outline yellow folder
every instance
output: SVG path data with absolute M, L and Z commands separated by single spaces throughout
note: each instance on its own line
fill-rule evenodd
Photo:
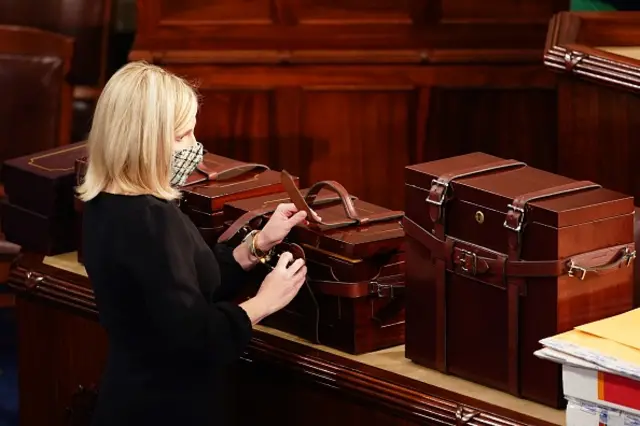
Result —
M 635 309 L 625 313 L 587 324 L 574 328 L 577 330 L 612 341 L 625 345 L 640 351 L 640 309 Z
M 602 356 L 615 358 L 618 361 L 622 361 L 640 367 L 640 351 L 617 342 L 605 339 L 577 330 L 572 330 L 552 337 L 554 341 L 562 343 L 569 343 L 573 344 Z M 615 367 L 606 362 L 601 366 L 615 370 Z M 567 350 L 568 354 L 582 358 L 580 354 Z

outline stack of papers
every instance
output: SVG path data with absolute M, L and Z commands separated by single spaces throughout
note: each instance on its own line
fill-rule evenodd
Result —
M 534 353 L 538 357 L 562 364 L 564 394 L 568 401 L 567 412 L 567 426 L 640 426 L 640 308 L 620 315 L 577 327 L 573 330 L 541 340 L 543 348 Z

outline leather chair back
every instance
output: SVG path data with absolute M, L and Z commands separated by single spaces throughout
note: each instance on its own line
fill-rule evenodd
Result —
M 12 26 L 0 26 L 0 108 L 0 165 L 5 160 L 26 155 L 69 143 L 71 118 L 71 87 L 66 81 L 73 53 L 73 39 L 61 35 L 32 28 Z

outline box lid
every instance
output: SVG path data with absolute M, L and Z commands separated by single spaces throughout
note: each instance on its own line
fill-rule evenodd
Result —
M 86 155 L 86 143 L 82 142 L 59 147 L 29 155 L 8 160 L 4 162 L 2 169 L 2 179 L 5 188 L 5 192 L 11 203 L 31 211 L 47 216 L 62 214 L 61 210 L 73 211 L 73 188 L 75 184 L 75 159 Z
M 235 200 L 275 193 L 283 191 L 279 173 L 271 170 L 264 171 L 250 171 L 241 175 L 224 180 L 208 181 L 188 186 L 182 188 L 183 198 L 180 204 L 182 209 L 194 210 L 211 214 L 222 210 L 224 204 Z
M 448 174 L 456 175 L 466 170 L 488 168 L 485 172 L 458 178 L 449 183 L 446 192 L 447 200 L 453 197 L 498 211 L 506 213 L 516 198 L 537 193 L 553 193 L 573 186 L 584 189 L 532 200 L 527 203 L 527 221 L 533 221 L 557 228 L 565 227 L 631 213 L 634 211 L 634 200 L 632 196 L 599 187 L 590 187 L 588 182 L 580 183 L 576 180 L 531 167 L 513 160 L 511 166 L 493 169 L 490 168 L 506 160 L 483 153 L 477 152 L 468 154 L 405 167 L 405 184 L 429 191 L 434 180 Z
M 373 223 L 368 225 L 350 226 L 332 229 L 322 230 L 303 224 L 296 226 L 291 232 L 289 238 L 307 249 L 322 251 L 331 256 L 340 257 L 345 261 L 352 262 L 381 253 L 394 251 L 400 249 L 404 240 L 404 231 L 399 219 Z M 232 220 L 239 218 L 242 214 L 253 211 L 275 210 L 278 204 L 291 202 L 289 195 L 285 192 L 227 203 L 224 208 L 225 216 Z M 345 218 L 345 211 L 340 199 L 335 193 L 325 189 L 321 189 L 311 207 L 323 220 L 328 222 Z M 355 208 L 360 217 L 366 217 L 373 214 L 391 212 L 391 210 L 363 201 L 351 196 Z M 302 189 L 301 193 L 305 196 L 309 189 Z

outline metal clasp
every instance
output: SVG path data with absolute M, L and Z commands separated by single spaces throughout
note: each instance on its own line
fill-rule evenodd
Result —
M 587 270 L 586 268 L 581 267 L 577 265 L 572 261 L 571 261 L 569 265 L 568 276 L 571 277 L 576 277 L 580 279 L 580 280 L 584 280 L 588 271 Z
M 384 297 L 384 290 L 388 290 L 389 292 L 389 296 L 392 300 L 394 297 L 394 286 L 389 284 L 382 284 L 376 281 L 372 281 L 370 282 L 371 288 L 371 292 L 375 294 L 379 297 Z
M 517 219 L 517 223 L 515 227 L 510 226 L 508 222 L 508 218 L 506 218 L 503 224 L 504 227 L 511 230 L 515 232 L 519 232 L 522 230 L 522 226 L 524 222 L 525 210 L 526 209 L 510 204 L 508 206 L 508 210 L 519 213 Z
M 431 189 L 432 191 L 434 186 L 441 186 L 443 189 L 440 197 L 438 200 L 434 200 L 430 199 L 431 190 L 429 196 L 424 200 L 428 203 L 437 206 L 442 206 L 444 202 L 446 197 L 446 193 L 448 189 L 449 185 L 448 183 L 439 179 L 433 179 L 431 182 Z
M 631 263 L 636 257 L 636 252 L 635 250 L 631 251 L 629 248 L 625 248 L 625 252 L 623 256 L 626 257 L 627 261 L 626 262 L 626 266 L 629 266 Z
M 461 254 L 459 258 L 461 263 L 460 264 L 462 271 L 471 275 L 475 275 L 477 271 L 477 257 L 476 253 L 464 249 L 460 249 Z

